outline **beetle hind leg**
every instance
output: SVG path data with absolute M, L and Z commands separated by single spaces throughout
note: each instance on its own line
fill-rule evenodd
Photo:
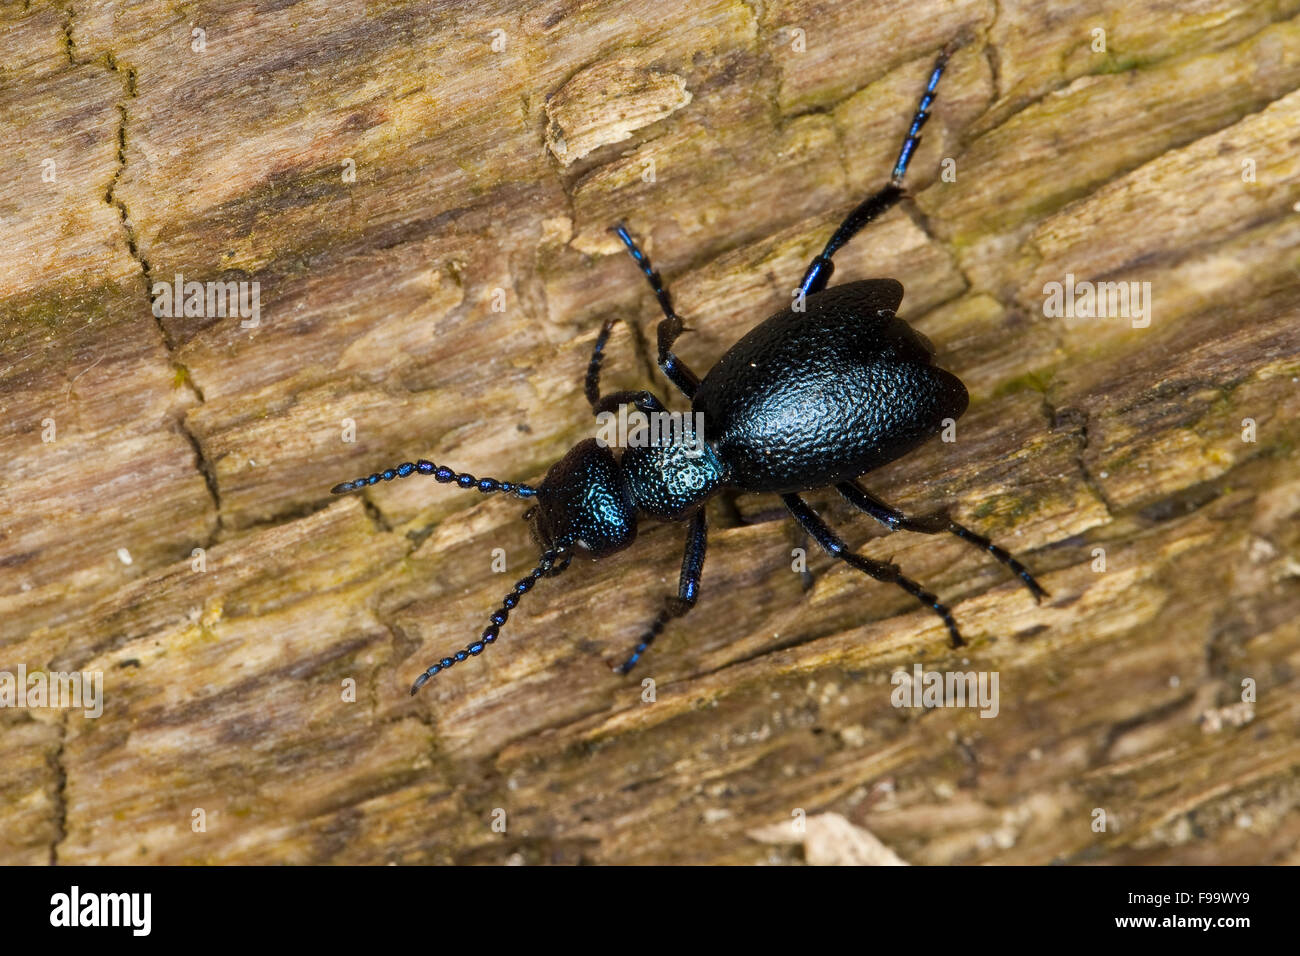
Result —
M 966 645 L 949 609 L 933 594 L 906 576 L 892 563 L 876 561 L 854 553 L 846 545 L 798 494 L 782 494 L 782 498 L 790 512 L 811 537 L 831 556 L 880 581 L 895 584 L 932 610 L 945 622 L 953 648 Z
M 1049 595 L 1025 566 L 1012 555 L 985 537 L 952 520 L 944 513 L 919 518 L 907 516 L 869 493 L 856 482 L 843 482 L 836 486 L 838 492 L 857 509 L 869 515 L 892 530 L 905 530 L 928 534 L 950 533 L 988 552 L 1018 576 L 1038 602 Z
M 921 130 L 930 116 L 929 109 L 933 104 L 938 83 L 957 44 L 951 43 L 943 48 L 937 58 L 923 94 L 917 106 L 891 175 L 890 185 L 900 186 L 915 150 L 919 144 Z

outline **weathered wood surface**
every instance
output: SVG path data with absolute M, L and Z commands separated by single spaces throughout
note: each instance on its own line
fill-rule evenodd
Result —
M 797 808 L 867 830 L 854 857 L 943 862 L 1300 862 L 1300 471 L 1300 331 L 1300 2 L 729 2 L 53 3 L 34 0 L 0 9 L 0 123 L 5 139 L 0 260 L 0 668 L 103 671 L 104 716 L 37 708 L 0 710 L 0 862 L 761 862 L 805 859 L 778 830 Z M 333 482 L 420 455 L 500 479 L 531 480 L 593 425 L 580 390 L 587 353 L 604 316 L 627 316 L 611 341 L 610 384 L 647 386 L 655 304 L 606 228 L 622 218 L 645 243 L 693 328 L 679 350 L 698 369 L 779 306 L 838 217 L 884 177 L 936 49 L 964 32 L 909 181 L 915 197 L 840 253 L 837 279 L 895 274 L 907 287 L 904 309 L 974 396 L 954 443 L 935 442 L 869 479 L 879 496 L 918 513 L 944 507 L 1027 558 L 1053 596 L 1039 607 L 994 561 L 955 540 L 879 534 L 828 494 L 811 497 L 865 554 L 893 559 L 950 603 L 971 644 L 950 652 L 940 623 L 903 594 L 812 556 L 816 585 L 806 594 L 791 567 L 792 534 L 766 497 L 718 503 L 700 607 L 665 633 L 638 676 L 656 680 L 656 702 L 608 672 L 676 583 L 680 528 L 652 527 L 631 552 L 538 585 L 492 650 L 408 698 L 412 675 L 472 636 L 534 554 L 518 506 L 413 479 L 342 500 L 326 494 Z M 891 673 L 925 667 L 1000 672 L 1000 715 L 891 707 Z M 1066 278 L 1151 282 L 1151 325 L 1045 316 L 1044 285 Z M 151 315 L 149 287 L 175 277 L 258 281 L 262 322 Z M 492 549 L 507 553 L 509 573 L 491 573 Z M 1247 677 L 1258 700 L 1238 706 Z

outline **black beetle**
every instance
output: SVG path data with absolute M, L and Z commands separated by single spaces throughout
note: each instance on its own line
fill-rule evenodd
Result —
M 543 553 L 537 566 L 514 586 L 479 639 L 428 668 L 411 686 L 414 695 L 432 676 L 482 651 L 496 639 L 510 612 L 541 577 L 562 573 L 576 552 L 600 559 L 633 543 L 639 517 L 689 523 L 679 586 L 618 671 L 629 671 L 670 619 L 686 614 L 696 603 L 706 547 L 705 501 L 725 486 L 745 492 L 777 492 L 802 528 L 833 556 L 876 579 L 894 583 L 934 610 L 945 622 L 955 647 L 964 643 L 948 608 L 891 564 L 854 554 L 799 495 L 831 484 L 849 503 L 891 528 L 929 533 L 950 532 L 985 549 L 1019 575 L 1037 600 L 1047 595 L 1026 568 L 1007 552 L 944 515 L 910 518 L 871 495 L 855 479 L 917 447 L 966 410 L 969 395 L 958 377 L 932 364 L 933 346 L 895 314 L 904 294 L 900 282 L 886 278 L 856 281 L 828 289 L 835 251 L 904 196 L 901 184 L 952 48 L 949 44 L 938 57 L 887 185 L 852 211 L 808 267 L 792 306 L 772 316 L 739 340 L 701 380 L 671 350 L 684 327 L 658 274 L 622 224 L 613 228 L 649 282 L 665 316 L 657 326 L 658 364 L 667 379 L 689 398 L 704 435 L 688 418 L 667 440 L 624 448 L 621 457 L 593 437 L 580 442 L 551 468 L 539 487 L 476 477 L 422 460 L 334 486 L 335 494 L 418 473 L 482 492 L 503 492 L 537 501 L 524 514 Z M 602 355 L 614 321 L 610 319 L 596 339 L 585 382 L 585 393 L 597 416 L 630 404 L 647 417 L 669 413 L 650 391 L 599 394 Z

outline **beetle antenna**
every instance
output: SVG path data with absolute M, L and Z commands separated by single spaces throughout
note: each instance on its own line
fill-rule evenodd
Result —
M 517 582 L 512 591 L 502 599 L 502 606 L 491 615 L 489 624 L 479 638 L 451 656 L 445 657 L 428 668 L 413 683 L 409 694 L 413 696 L 435 675 L 468 658 L 482 653 L 486 646 L 495 642 L 502 626 L 506 623 L 510 611 L 516 607 L 521 596 L 526 593 L 544 576 L 556 576 L 568 568 L 572 558 L 572 552 L 549 550 L 542 555 L 538 565 L 526 576 Z
M 446 466 L 438 466 L 429 461 L 422 459 L 416 462 L 407 462 L 393 468 L 351 481 L 339 483 L 331 489 L 331 494 L 342 494 L 385 481 L 407 477 L 413 474 L 430 475 L 440 483 L 454 483 L 464 489 L 476 489 L 483 493 L 503 492 L 522 498 L 535 497 L 537 489 L 527 484 L 502 481 L 492 478 L 477 478 L 467 473 L 458 473 Z

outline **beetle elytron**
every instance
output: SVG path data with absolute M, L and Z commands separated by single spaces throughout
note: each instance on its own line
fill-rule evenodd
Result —
M 944 419 L 956 419 L 965 411 L 969 397 L 959 378 L 932 364 L 933 347 L 895 314 L 904 294 L 900 282 L 887 278 L 855 281 L 827 289 L 836 250 L 905 195 L 901 185 L 953 45 L 939 55 L 903 143 L 889 182 L 849 214 L 806 270 L 795 305 L 772 316 L 741 338 L 701 379 L 671 351 L 684 327 L 658 274 L 622 224 L 613 228 L 651 285 L 664 315 L 657 328 L 658 364 L 666 378 L 688 398 L 704 426 L 704 436 L 678 435 L 678 441 L 623 449 L 621 457 L 592 437 L 579 443 L 550 469 L 539 486 L 479 478 L 421 459 L 333 487 L 338 494 L 416 473 L 485 493 L 501 492 L 536 501 L 524 515 L 542 552 L 537 566 L 514 586 L 477 640 L 426 669 L 412 684 L 412 695 L 434 676 L 492 645 L 519 599 L 543 577 L 563 573 L 576 553 L 599 559 L 632 545 L 640 518 L 688 523 L 679 585 L 618 671 L 629 672 L 669 620 L 687 613 L 696 603 L 706 547 L 705 501 L 723 488 L 778 493 L 800 526 L 830 554 L 873 578 L 899 586 L 941 616 L 956 647 L 964 643 L 949 610 L 931 593 L 900 573 L 898 567 L 853 553 L 799 495 L 831 484 L 849 503 L 892 529 L 954 534 L 986 550 L 1016 573 L 1039 601 L 1046 593 L 1022 564 L 986 538 L 942 516 L 910 518 L 876 498 L 858 483 L 858 477 L 905 454 L 940 431 Z M 585 380 L 585 393 L 596 415 L 630 404 L 645 414 L 666 411 L 661 401 L 647 391 L 599 393 L 600 367 L 614 320 L 607 321 L 597 337 Z

